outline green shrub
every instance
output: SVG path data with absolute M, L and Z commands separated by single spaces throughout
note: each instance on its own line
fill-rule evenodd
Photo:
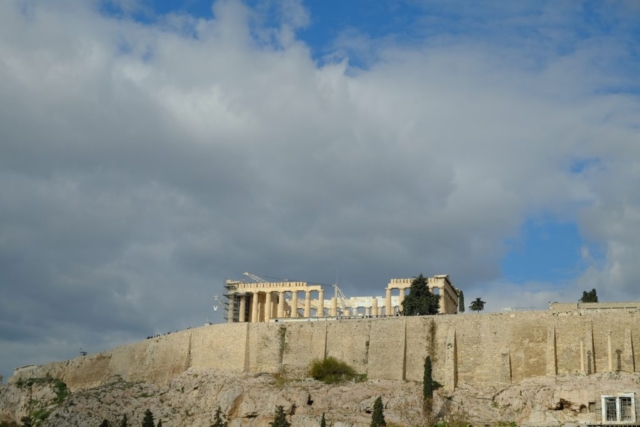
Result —
M 323 382 L 327 384 L 331 384 L 352 379 L 358 375 L 353 368 L 344 362 L 342 362 L 333 357 L 329 357 L 323 360 L 313 360 L 310 367 L 310 375 L 315 379 Z

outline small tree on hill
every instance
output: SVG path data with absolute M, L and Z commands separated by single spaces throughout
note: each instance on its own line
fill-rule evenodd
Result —
M 227 427 L 227 423 L 223 421 L 222 416 L 222 412 L 220 406 L 216 409 L 216 412 L 214 418 L 214 423 L 209 427 Z
M 432 376 L 432 365 L 430 356 L 427 356 L 425 360 L 424 366 L 423 385 L 423 413 L 426 415 L 430 415 L 432 411 L 434 384 Z
M 320 425 L 320 427 L 327 427 L 326 425 L 325 414 L 323 411 L 321 420 Z
M 157 427 L 162 427 L 162 422 L 163 421 L 159 420 L 156 426 Z
M 595 289 L 590 290 L 592 291 L 586 292 L 588 291 L 583 291 L 583 293 L 582 297 L 579 301 L 579 302 L 586 303 L 597 303 L 598 299 L 597 294 Z
M 427 417 L 427 419 L 431 419 L 433 406 L 434 391 L 442 387 L 442 385 L 433 379 L 432 372 L 432 362 L 430 356 L 426 356 L 424 365 L 423 382 L 423 415 Z
M 427 279 L 421 274 L 414 279 L 411 285 L 409 293 L 402 303 L 402 313 L 407 316 L 424 315 L 433 315 L 439 313 L 440 295 L 433 295 L 429 289 Z
M 128 423 L 127 416 L 128 415 L 124 414 L 122 419 L 120 423 L 120 427 L 128 427 Z
M 370 426 L 371 427 L 381 427 L 386 426 L 386 422 L 384 416 L 384 409 L 381 397 L 379 397 L 375 400 L 374 404 L 372 416 L 372 420 Z
M 155 427 L 154 418 L 152 413 L 148 408 L 145 412 L 142 424 L 142 427 Z
M 286 420 L 286 416 L 284 412 L 283 406 L 276 406 L 276 411 L 274 419 L 274 421 L 269 424 L 272 427 L 291 427 L 291 424 Z
M 21 423 L 22 423 L 21 427 L 33 427 L 33 423 L 32 419 L 28 416 L 25 416 L 21 418 Z
M 484 308 L 485 302 L 480 299 L 479 297 L 470 304 L 470 310 L 478 312 L 483 310 Z
M 110 426 L 110 422 L 109 424 L 108 420 L 104 419 L 102 423 L 101 423 L 99 427 L 108 427 Z
M 462 290 L 459 291 L 458 306 L 458 312 L 461 313 L 465 312 L 464 295 Z

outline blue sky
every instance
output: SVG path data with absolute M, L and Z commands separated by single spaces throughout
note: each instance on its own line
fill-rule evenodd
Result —
M 332 283 L 338 270 L 341 288 L 350 296 L 381 294 L 390 278 L 447 274 L 469 301 L 481 296 L 488 312 L 511 306 L 545 309 L 549 301 L 574 301 L 593 287 L 603 301 L 640 300 L 640 82 L 640 7 L 637 1 L 376 1 L 226 0 L 211 1 L 95 0 L 10 0 L 0 2 L 0 272 L 0 375 L 7 377 L 15 366 L 73 357 L 81 347 L 91 353 L 156 334 L 223 319 L 210 308 L 225 278 L 239 279 L 246 270 L 261 276 Z

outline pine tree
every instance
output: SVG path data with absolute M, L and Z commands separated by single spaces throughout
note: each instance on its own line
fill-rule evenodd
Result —
M 463 313 L 465 312 L 464 295 L 462 290 L 460 290 L 459 292 L 459 296 L 458 303 L 459 301 L 458 307 L 458 311 L 459 313 Z
M 372 419 L 370 427 L 381 427 L 386 426 L 386 422 L 384 416 L 384 410 L 382 400 L 379 396 L 375 401 L 372 415 Z
M 583 291 L 583 295 L 579 302 L 586 303 L 597 303 L 598 299 L 597 294 L 595 289 L 590 290 L 592 291 L 586 292 L 588 291 Z
M 219 406 L 216 411 L 215 415 L 214 422 L 210 427 L 227 427 L 227 423 L 222 420 L 222 412 L 220 406 Z
M 122 419 L 120 423 L 120 427 L 128 427 L 128 423 L 127 416 L 128 415 L 124 414 Z
M 155 427 L 154 418 L 152 413 L 148 408 L 145 412 L 142 424 L 142 427 Z
M 162 422 L 163 421 L 159 420 L 156 427 L 162 427 Z
M 427 279 L 421 274 L 414 279 L 410 287 L 409 293 L 402 303 L 402 313 L 407 316 L 424 315 L 433 315 L 438 313 L 440 302 L 440 295 L 433 295 L 429 289 Z
M 321 420 L 320 424 L 320 427 L 326 427 L 325 413 L 323 411 Z
M 274 421 L 269 424 L 272 427 L 291 427 L 291 424 L 286 420 L 286 416 L 284 412 L 283 406 L 277 406 Z
M 104 419 L 102 423 L 101 423 L 99 427 L 109 427 L 110 425 L 108 421 L 109 420 Z
M 482 298 L 476 298 L 470 305 L 470 310 L 478 312 L 483 310 L 484 308 L 485 302 L 480 299 Z

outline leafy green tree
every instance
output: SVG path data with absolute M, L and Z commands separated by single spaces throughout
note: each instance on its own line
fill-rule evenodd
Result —
M 477 300 L 472 301 L 472 302 L 469 307 L 471 309 L 470 310 L 478 312 L 483 310 L 484 308 L 485 302 L 480 299 L 479 297 L 475 299 Z
M 381 427 L 386 426 L 386 422 L 384 416 L 384 409 L 381 397 L 379 397 L 375 400 L 374 404 L 372 416 L 372 420 L 370 426 L 371 427 Z
M 128 427 L 128 423 L 127 416 L 128 415 L 124 414 L 122 419 L 120 423 L 120 427 Z
M 326 425 L 325 414 L 323 411 L 321 420 L 320 425 L 320 427 L 327 427 Z
M 102 423 L 101 423 L 99 427 L 108 427 L 110 426 L 110 422 L 109 424 L 108 420 L 104 419 Z
M 21 427 L 33 427 L 33 423 L 32 419 L 28 416 L 25 416 L 21 418 L 21 423 L 22 423 Z
M 583 293 L 582 297 L 579 301 L 579 302 L 586 303 L 597 303 L 598 299 L 597 294 L 595 289 L 590 290 L 592 291 L 586 292 L 588 291 L 583 291 Z
M 402 303 L 402 313 L 407 316 L 424 315 L 433 315 L 439 313 L 440 295 L 433 295 L 429 289 L 427 279 L 421 274 L 414 279 L 410 287 L 409 293 Z
M 223 421 L 222 416 L 222 412 L 220 406 L 216 409 L 216 412 L 214 418 L 214 423 L 209 427 L 227 427 L 227 423 Z
M 274 421 L 269 424 L 272 427 L 291 427 L 291 424 L 287 421 L 286 416 L 284 412 L 283 406 L 276 406 L 276 411 Z
M 142 424 L 142 427 L 155 427 L 154 418 L 152 413 L 148 408 L 145 412 Z
M 465 312 L 464 295 L 462 290 L 459 291 L 458 306 L 458 311 L 459 313 L 463 313 Z

